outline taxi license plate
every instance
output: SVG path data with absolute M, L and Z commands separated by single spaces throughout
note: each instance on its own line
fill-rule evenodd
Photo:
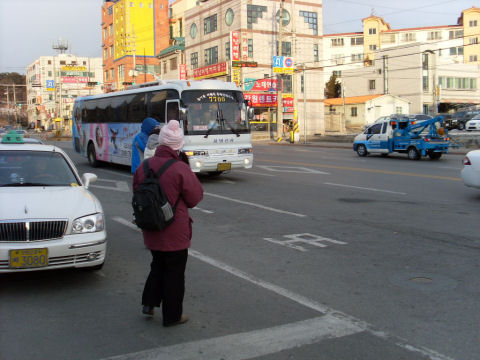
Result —
M 28 249 L 14 250 L 10 250 L 9 254 L 10 256 L 10 268 L 31 268 L 47 266 L 48 264 L 48 248 L 38 248 L 36 249 Z
M 231 163 L 218 163 L 217 166 L 217 171 L 224 171 L 231 170 Z

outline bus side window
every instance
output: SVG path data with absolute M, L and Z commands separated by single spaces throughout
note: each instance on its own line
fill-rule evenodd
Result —
M 171 102 L 167 103 L 167 116 L 166 120 L 167 122 L 170 120 L 179 120 L 179 103 L 175 101 L 176 102 Z
M 164 124 L 167 93 L 166 89 L 161 91 L 159 91 L 152 93 L 148 94 L 147 103 L 147 116 L 153 118 Z

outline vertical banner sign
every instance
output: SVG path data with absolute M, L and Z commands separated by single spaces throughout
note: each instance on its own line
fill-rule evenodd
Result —
M 231 47 L 230 45 L 231 51 L 231 57 L 232 61 L 239 61 L 240 59 L 240 35 L 239 31 L 232 31 L 231 34 Z
M 244 61 L 248 61 L 248 37 L 247 39 L 248 34 L 246 33 L 242 33 L 241 42 L 241 59 Z
M 55 91 L 55 80 L 46 80 L 46 90 L 49 91 Z
M 236 83 L 237 86 L 240 86 L 240 68 L 236 67 L 233 67 L 231 68 L 232 74 L 231 73 L 232 78 L 232 82 Z
M 187 78 L 187 71 L 186 64 L 180 64 L 179 67 L 179 79 L 182 80 L 186 80 Z

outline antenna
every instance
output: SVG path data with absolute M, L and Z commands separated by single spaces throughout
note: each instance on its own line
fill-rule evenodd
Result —
M 59 38 L 59 40 L 55 43 L 56 42 L 52 42 L 52 47 L 55 51 L 56 49 L 60 54 L 64 54 L 68 48 L 69 47 L 68 42 Z

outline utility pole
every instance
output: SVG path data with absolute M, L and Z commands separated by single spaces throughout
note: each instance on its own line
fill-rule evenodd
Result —
M 304 144 L 308 143 L 307 142 L 307 136 L 306 117 L 306 108 L 307 110 L 306 103 L 306 78 L 305 69 L 306 67 L 304 62 L 303 67 L 303 108 L 304 128 Z
M 16 127 L 18 125 L 17 112 L 16 96 L 16 92 L 15 83 L 13 83 L 13 91 L 14 107 L 14 113 L 15 123 Z
M 293 69 L 292 79 L 293 101 L 293 119 L 294 125 L 298 125 L 297 97 L 297 90 L 296 67 L 296 27 L 295 22 L 296 24 L 295 7 L 295 0 L 292 0 L 291 12 L 292 16 L 291 15 L 292 27 L 292 45 Z M 292 130 L 294 131 L 293 136 L 293 142 L 295 139 L 295 126 Z
M 282 80 L 282 76 L 280 73 L 277 77 L 277 117 L 276 121 L 277 127 L 277 140 L 282 138 L 283 134 L 283 114 L 282 91 L 282 87 L 283 85 Z M 282 57 L 282 49 L 283 27 L 283 18 L 284 4 L 284 0 L 280 0 L 279 24 L 278 39 L 278 51 L 277 55 Z

